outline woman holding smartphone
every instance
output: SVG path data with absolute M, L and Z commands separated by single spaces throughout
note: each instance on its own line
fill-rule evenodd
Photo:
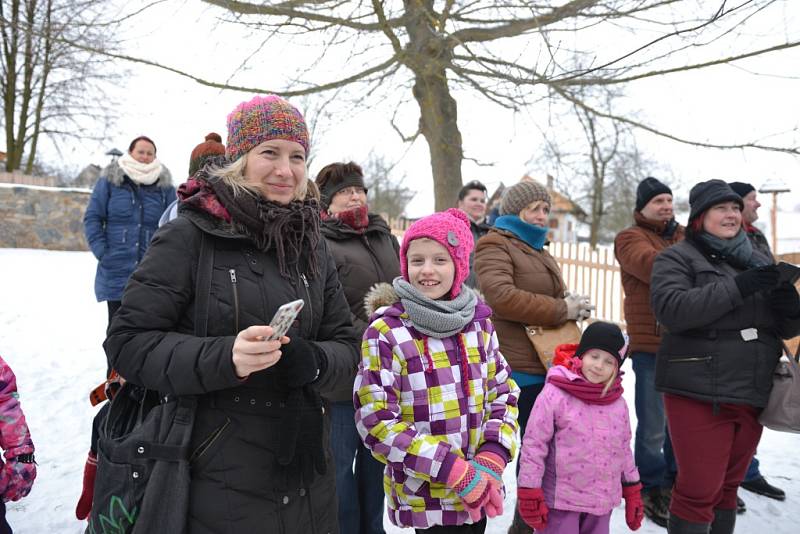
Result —
M 104 346 L 115 368 L 130 382 L 170 395 L 199 395 L 199 404 L 191 445 L 192 478 L 187 533 L 266 532 L 319 533 L 338 532 L 334 472 L 330 459 L 329 431 L 320 397 L 350 382 L 358 358 L 357 341 L 335 267 L 320 232 L 319 205 L 309 194 L 306 167 L 309 138 L 304 118 L 296 108 L 273 94 L 240 103 L 228 117 L 226 158 L 199 171 L 179 189 L 179 217 L 160 229 L 123 295 L 122 304 Z M 269 322 L 280 305 L 299 299 L 305 303 L 285 337 L 275 340 Z M 198 313 L 195 291 L 197 276 L 211 272 L 207 313 Z M 199 265 L 201 247 L 212 247 L 212 265 Z M 196 320 L 207 323 L 208 337 L 193 336 Z

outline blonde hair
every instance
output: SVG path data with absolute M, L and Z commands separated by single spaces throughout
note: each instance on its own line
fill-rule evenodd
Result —
M 241 194 L 248 194 L 256 196 L 262 195 L 261 191 L 256 187 L 246 183 L 244 174 L 245 174 L 247 154 L 246 153 L 233 162 L 223 166 L 213 166 L 208 170 L 209 176 L 218 177 L 227 185 L 231 188 L 235 197 Z M 310 192 L 313 197 L 313 191 L 309 191 L 309 182 L 306 170 L 300 182 L 295 189 L 293 200 L 297 200 L 304 201 Z
M 614 370 L 608 380 L 604 384 L 603 389 L 601 393 L 601 397 L 605 396 L 610 388 L 614 383 L 618 375 L 619 371 L 619 362 L 617 358 L 612 354 L 602 349 L 596 348 L 591 348 L 581 355 L 581 360 L 587 355 L 596 351 L 602 353 L 610 355 L 614 360 L 616 364 Z M 583 374 L 582 370 L 580 374 Z

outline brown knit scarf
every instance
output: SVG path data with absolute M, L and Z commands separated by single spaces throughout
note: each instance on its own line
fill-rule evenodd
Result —
M 281 276 L 287 279 L 293 279 L 290 269 L 296 267 L 299 273 L 307 274 L 313 278 L 319 275 L 320 269 L 316 251 L 320 238 L 320 209 L 316 200 L 292 201 L 285 205 L 276 203 L 265 199 L 259 195 L 245 193 L 234 197 L 233 189 L 220 179 L 210 179 L 210 184 L 222 204 L 229 212 L 236 230 L 252 239 L 258 249 L 262 251 L 275 249 Z

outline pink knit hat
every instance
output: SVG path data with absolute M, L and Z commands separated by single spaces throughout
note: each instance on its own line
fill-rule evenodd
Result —
M 408 266 L 406 254 L 410 244 L 413 240 L 421 238 L 429 238 L 444 246 L 448 251 L 455 266 L 455 272 L 453 284 L 450 292 L 451 298 L 457 297 L 461 290 L 462 284 L 469 274 L 469 258 L 474 246 L 473 238 L 468 217 L 462 210 L 451 208 L 443 212 L 438 212 L 418 220 L 413 223 L 403 235 L 403 243 L 400 250 L 401 273 L 404 279 L 408 281 Z
M 297 108 L 284 99 L 276 95 L 256 96 L 249 101 L 240 103 L 227 117 L 228 136 L 226 150 L 226 156 L 230 162 L 235 161 L 254 147 L 265 141 L 273 139 L 282 139 L 296 142 L 303 146 L 307 156 L 309 148 L 309 135 L 304 118 Z

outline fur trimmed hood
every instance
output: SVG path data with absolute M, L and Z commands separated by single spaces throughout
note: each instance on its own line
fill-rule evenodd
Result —
M 125 173 L 119 165 L 117 161 L 114 161 L 103 169 L 101 176 L 106 178 L 110 184 L 118 187 L 122 185 L 125 175 Z M 157 181 L 154 185 L 163 188 L 169 188 L 173 186 L 171 173 L 162 162 L 162 169 Z
M 379 283 L 371 287 L 364 297 L 364 309 L 370 322 L 375 319 L 374 314 L 382 315 L 386 314 L 399 316 L 405 313 L 398 296 L 392 285 L 388 283 Z M 488 317 L 492 313 L 490 308 L 485 302 L 483 296 L 480 291 L 473 289 L 478 299 L 478 307 L 476 307 L 476 318 L 478 318 L 478 310 L 485 307 L 488 311 Z M 393 312 L 385 309 L 382 313 L 378 313 L 381 309 L 387 307 L 392 307 L 397 311 Z

